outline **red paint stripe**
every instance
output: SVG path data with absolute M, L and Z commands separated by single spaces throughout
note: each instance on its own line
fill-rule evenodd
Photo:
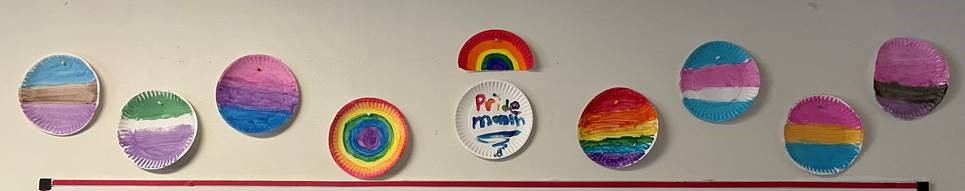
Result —
M 857 188 L 888 189 L 903 188 L 912 189 L 917 188 L 917 182 L 817 182 L 795 181 L 763 181 L 753 182 L 749 181 L 727 182 L 676 182 L 642 181 L 629 182 L 613 181 L 508 181 L 257 181 L 235 180 L 59 180 L 55 179 L 51 182 L 53 186 L 195 186 L 265 186 L 288 187 L 495 187 L 518 188 Z

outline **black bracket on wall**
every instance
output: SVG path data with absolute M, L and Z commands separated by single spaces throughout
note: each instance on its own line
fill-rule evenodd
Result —
M 48 191 L 52 189 L 52 179 L 50 178 L 41 178 L 39 181 L 39 190 L 42 191 Z

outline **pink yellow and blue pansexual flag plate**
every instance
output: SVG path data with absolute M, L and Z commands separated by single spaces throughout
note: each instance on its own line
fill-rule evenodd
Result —
M 784 130 L 785 145 L 790 158 L 801 168 L 815 175 L 831 175 L 839 173 L 847 169 L 859 155 L 863 141 L 863 130 L 861 121 L 853 109 L 841 99 L 828 95 L 818 95 L 808 97 L 800 101 L 791 108 Z
M 534 59 L 527 44 L 518 36 L 511 32 L 504 30 L 485 30 L 471 37 L 464 45 L 459 53 L 458 64 L 460 68 L 469 71 L 499 71 L 510 70 L 521 71 L 530 70 L 534 65 Z

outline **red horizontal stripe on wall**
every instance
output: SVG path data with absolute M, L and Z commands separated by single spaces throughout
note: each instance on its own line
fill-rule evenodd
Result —
M 288 187 L 495 187 L 518 188 L 873 188 L 887 189 L 902 188 L 917 188 L 917 182 L 819 182 L 797 181 L 739 181 L 727 182 L 723 181 L 705 182 L 625 181 L 258 181 L 236 180 L 65 180 L 56 179 L 51 182 L 54 187 L 59 186 L 265 186 Z

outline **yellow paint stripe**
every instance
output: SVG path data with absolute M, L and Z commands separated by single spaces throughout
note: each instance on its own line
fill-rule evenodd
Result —
M 617 138 L 627 136 L 654 135 L 658 133 L 658 120 L 651 120 L 649 121 L 624 128 L 609 128 L 605 129 L 585 130 L 581 128 L 580 130 L 578 139 L 581 140 L 599 141 L 608 138 Z
M 806 143 L 831 144 L 859 144 L 863 142 L 863 131 L 860 127 L 856 128 L 838 125 L 822 124 L 786 124 L 784 132 L 785 142 Z

